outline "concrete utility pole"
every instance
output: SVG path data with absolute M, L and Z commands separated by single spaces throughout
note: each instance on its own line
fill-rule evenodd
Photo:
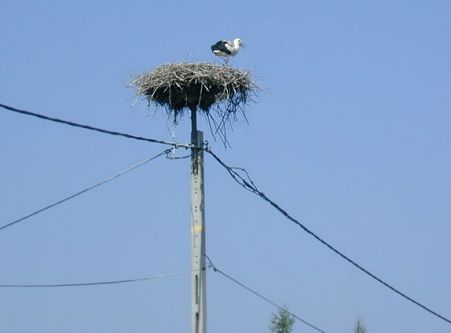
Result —
M 205 250 L 205 233 L 204 188 L 204 173 L 203 150 L 195 148 L 191 148 L 191 200 L 192 228 L 192 286 L 192 333 L 206 333 L 206 273 Z M 197 107 L 191 107 L 191 121 L 192 125 L 191 140 L 191 144 L 197 147 L 203 147 L 203 133 L 197 130 Z
M 138 76 L 132 81 L 132 85 L 137 89 L 137 94 L 143 96 L 150 102 L 163 106 L 176 117 L 184 115 L 183 110 L 187 109 L 191 110 L 191 145 L 191 175 L 192 247 L 192 333 L 206 333 L 206 284 L 204 200 L 203 133 L 197 130 L 197 112 L 203 112 L 212 122 L 212 132 L 219 131 L 221 139 L 226 143 L 225 130 L 231 119 L 235 120 L 236 111 L 242 111 L 242 107 L 258 89 L 257 85 L 253 82 L 249 71 L 242 71 L 232 67 L 200 62 L 189 63 L 185 62 L 160 65 L 152 71 Z

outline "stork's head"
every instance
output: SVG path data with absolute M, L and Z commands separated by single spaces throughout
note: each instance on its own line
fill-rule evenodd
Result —
M 241 47 L 245 48 L 245 44 L 244 43 L 240 38 L 236 38 L 235 40 L 234 38 L 234 46 L 237 47 Z

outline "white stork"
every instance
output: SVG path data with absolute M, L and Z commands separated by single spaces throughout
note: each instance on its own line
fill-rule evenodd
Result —
M 217 56 L 222 57 L 226 64 L 227 64 L 230 57 L 232 57 L 236 55 L 241 47 L 245 47 L 243 42 L 238 38 L 236 38 L 232 41 L 225 40 L 221 40 L 217 42 L 213 45 L 211 47 L 212 52 Z

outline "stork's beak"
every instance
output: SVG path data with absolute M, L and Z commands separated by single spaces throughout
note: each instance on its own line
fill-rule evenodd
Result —
M 241 41 L 240 43 L 240 47 L 247 49 L 246 48 L 246 44 L 245 43 Z

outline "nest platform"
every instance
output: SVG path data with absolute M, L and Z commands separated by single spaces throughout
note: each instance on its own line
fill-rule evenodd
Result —
M 131 85 L 136 88 L 137 94 L 146 98 L 150 102 L 164 107 L 170 112 L 179 113 L 185 108 L 207 112 L 216 105 L 222 104 L 226 112 L 235 112 L 239 106 L 244 105 L 248 102 L 249 97 L 257 88 L 255 84 L 252 80 L 250 72 L 236 69 L 232 67 L 210 63 L 173 63 L 158 66 L 153 70 L 138 76 L 132 80 Z

